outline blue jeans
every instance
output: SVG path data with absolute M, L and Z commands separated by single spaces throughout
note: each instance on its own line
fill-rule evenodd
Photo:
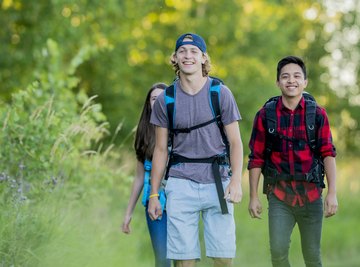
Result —
M 155 267 L 169 267 L 171 266 L 171 262 L 170 260 L 166 258 L 167 242 L 167 218 L 166 211 L 164 211 L 161 220 L 155 220 L 153 221 L 151 220 L 147 211 L 147 206 L 145 210 L 148 228 L 151 239 L 152 244 L 155 257 Z
M 322 267 L 321 259 L 320 246 L 323 215 L 323 204 L 321 198 L 311 203 L 307 203 L 302 207 L 298 206 L 292 207 L 279 200 L 274 194 L 270 193 L 268 197 L 269 203 L 269 223 L 270 245 L 272 264 L 275 267 L 290 267 L 288 256 L 290 244 L 290 238 L 294 227 L 297 222 L 299 228 L 301 240 L 301 244 L 304 261 L 307 267 Z

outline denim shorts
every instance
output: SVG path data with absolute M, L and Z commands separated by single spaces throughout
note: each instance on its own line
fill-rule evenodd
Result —
M 236 244 L 234 213 L 234 208 L 232 203 L 227 203 L 229 214 L 222 215 L 215 183 L 205 184 L 197 183 L 188 179 L 181 179 L 170 177 L 167 182 L 165 190 L 167 197 L 167 204 L 166 206 L 168 219 L 167 224 L 168 231 L 167 244 L 167 258 L 177 260 L 201 259 L 201 252 L 199 238 L 199 221 L 201 215 L 204 227 L 204 236 L 206 252 L 206 256 L 217 258 L 235 258 Z M 224 190 L 229 183 L 229 180 L 223 182 Z

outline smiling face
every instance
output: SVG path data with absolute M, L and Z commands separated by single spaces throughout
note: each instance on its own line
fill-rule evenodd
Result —
M 200 73 L 201 76 L 202 74 L 202 64 L 204 64 L 206 60 L 206 59 L 202 51 L 196 46 L 189 44 L 180 47 L 176 52 L 174 58 L 175 62 L 178 64 L 180 71 L 186 75 L 192 75 L 190 74 Z
M 299 65 L 292 63 L 286 65 L 281 69 L 278 81 L 276 82 L 278 87 L 279 87 L 282 92 L 282 95 L 286 98 L 301 98 L 303 92 L 307 85 L 307 81 L 301 68 Z
M 150 103 L 152 109 L 153 107 L 153 106 L 157 98 L 161 93 L 162 91 L 163 93 L 163 89 L 159 88 L 154 89 L 151 93 L 150 98 Z

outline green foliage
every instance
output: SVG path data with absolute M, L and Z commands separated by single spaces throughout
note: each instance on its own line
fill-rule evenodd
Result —
M 110 168 L 107 162 L 118 160 L 119 156 L 111 151 L 112 146 L 103 150 L 100 142 L 108 133 L 108 124 L 99 104 L 93 103 L 94 97 L 89 98 L 82 90 L 76 94 L 72 90 L 78 85 L 79 79 L 73 76 L 77 67 L 91 56 L 97 50 L 91 47 L 85 47 L 80 49 L 78 54 L 70 62 L 68 67 L 62 64 L 57 43 L 48 39 L 47 45 L 43 50 L 43 66 L 35 71 L 37 79 L 26 88 L 13 94 L 11 104 L 1 105 L 0 112 L 1 121 L 0 142 L 0 190 L 1 196 L 0 200 L 1 220 L 0 230 L 2 237 L 0 244 L 1 266 L 27 266 L 27 261 L 34 256 L 32 252 L 51 237 L 54 218 L 58 219 L 59 215 L 55 205 L 53 210 L 45 213 L 38 209 L 38 203 L 54 203 L 51 196 L 55 192 L 59 191 L 64 201 L 77 200 L 98 193 L 97 186 L 110 187 L 113 183 L 112 178 L 118 168 Z M 65 195 L 61 194 L 65 188 L 71 189 L 69 194 Z M 93 185 L 95 189 L 89 190 Z
M 59 164 L 72 160 L 90 146 L 92 142 L 97 142 L 107 133 L 106 124 L 99 125 L 97 124 L 105 121 L 105 117 L 101 112 L 100 104 L 93 104 L 82 92 L 76 97 L 72 90 L 78 83 L 78 79 L 61 70 L 64 69 L 60 62 L 57 44 L 49 39 L 47 47 L 43 51 L 45 55 L 44 63 L 48 68 L 38 70 L 37 75 L 38 79 L 25 89 L 13 94 L 11 105 L 3 105 L 0 112 L 2 119 L 0 138 L 2 149 L 0 153 L 1 161 L 1 169 L 11 176 L 15 176 L 19 165 L 23 165 L 25 176 L 31 181 L 49 175 L 57 177 L 63 171 Z M 76 56 L 69 69 L 71 74 L 81 61 L 79 56 L 86 57 L 81 49 L 80 54 Z M 82 102 L 83 106 L 80 110 L 78 101 Z
M 358 44 L 344 41 L 356 31 L 357 10 L 343 10 L 335 16 L 328 16 L 327 7 L 318 2 L 286 0 L 279 1 L 154 0 L 110 0 L 105 3 L 89 0 L 68 1 L 62 0 L 45 1 L 3 0 L 0 4 L 0 49 L 2 53 L 0 64 L 0 235 L 0 266 L 123 266 L 148 266 L 153 259 L 142 207 L 137 208 L 132 224 L 133 232 L 130 236 L 120 235 L 118 228 L 121 222 L 120 213 L 125 209 L 129 188 L 133 177 L 129 174 L 134 165 L 131 149 L 134 128 L 138 120 L 146 92 L 153 83 L 160 81 L 171 83 L 175 76 L 168 61 L 177 37 L 184 32 L 197 32 L 205 38 L 213 66 L 211 74 L 224 80 L 236 97 L 243 119 L 241 126 L 242 138 L 246 149 L 254 115 L 267 98 L 278 93 L 275 83 L 276 63 L 284 55 L 295 54 L 305 58 L 309 72 L 309 90 L 328 111 L 335 141 L 341 159 L 345 152 L 359 154 L 359 93 L 356 86 L 333 82 L 337 80 L 347 83 L 340 70 L 354 69 L 355 85 L 358 78 Z M 359 219 L 354 212 L 360 205 L 356 197 L 360 184 L 350 177 L 356 177 L 356 171 L 345 164 L 339 167 L 339 189 L 340 213 L 324 223 L 323 253 L 325 266 L 357 266 L 359 245 L 356 224 Z M 266 219 L 254 222 L 247 217 L 246 202 L 237 207 L 237 240 L 239 251 L 234 266 L 268 266 L 269 262 Z M 301 266 L 300 244 L 299 237 L 295 234 L 292 249 L 292 262 Z M 199 266 L 210 266 L 211 260 L 203 259 Z M 339 51 L 343 51 L 340 62 L 333 61 Z M 327 29 L 332 25 L 337 27 L 331 33 Z M 120 150 L 113 142 L 120 144 Z
M 350 25 L 356 18 L 356 10 L 347 10 L 348 14 L 338 12 L 339 16 L 328 16 L 325 4 L 306 0 L 299 3 L 292 0 L 280 1 L 255 1 L 237 0 L 224 2 L 211 0 L 182 1 L 178 0 L 166 1 L 161 0 L 151 1 L 136 0 L 110 1 L 104 6 L 95 1 L 85 0 L 69 2 L 64 0 L 35 2 L 22 0 L 12 1 L 2 2 L 0 21 L 4 28 L 0 35 L 0 49 L 4 52 L 0 64 L 0 73 L 1 95 L 5 101 L 9 101 L 10 93 L 22 88 L 40 74 L 35 72 L 43 63 L 43 44 L 50 38 L 60 44 L 59 61 L 68 62 L 79 49 L 79 59 L 74 58 L 73 63 L 80 64 L 78 68 L 67 65 L 67 74 L 79 76 L 75 90 L 83 90 L 90 95 L 97 95 L 110 124 L 109 131 L 113 133 L 121 122 L 122 127 L 116 142 L 130 147 L 133 141 L 130 137 L 137 122 L 145 94 L 152 84 L 159 81 L 171 83 L 174 75 L 169 63 L 169 57 L 173 50 L 175 40 L 181 33 L 191 31 L 199 33 L 205 38 L 213 65 L 212 75 L 221 77 L 233 92 L 239 105 L 243 120 L 241 124 L 243 139 L 246 143 L 249 138 L 253 117 L 267 98 L 280 92 L 275 86 L 275 70 L 277 61 L 282 57 L 291 54 L 299 55 L 305 59 L 309 70 L 309 90 L 328 109 L 333 128 L 338 128 L 338 123 L 345 119 L 337 116 L 344 111 L 349 114 L 349 122 L 341 126 L 341 134 L 346 134 L 347 138 L 341 139 L 335 135 L 335 142 L 339 144 L 340 150 L 358 152 L 358 124 L 352 125 L 351 120 L 358 121 L 357 88 L 349 86 L 329 89 L 334 71 L 331 61 L 333 49 L 347 45 L 341 43 L 349 30 L 357 30 Z M 326 30 L 329 25 L 339 25 L 333 35 Z M 339 94 L 334 92 L 348 91 L 339 102 Z M 357 52 L 344 54 L 342 62 L 346 63 L 348 56 Z M 58 64 L 49 68 L 65 67 Z M 54 77 L 56 81 L 61 82 L 61 77 Z M 352 45 L 351 51 L 359 51 Z M 340 41 L 339 36 L 345 36 Z M 341 45 L 334 45 L 337 41 Z

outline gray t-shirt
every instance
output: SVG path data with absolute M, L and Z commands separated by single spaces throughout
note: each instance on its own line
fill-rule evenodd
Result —
M 225 153 L 225 147 L 217 124 L 215 122 L 194 130 L 189 133 L 179 133 L 174 138 L 173 152 L 182 156 L 189 158 L 206 158 Z M 191 127 L 208 121 L 214 118 L 210 105 L 209 97 L 210 81 L 209 77 L 203 88 L 196 95 L 190 95 L 182 90 L 179 80 L 175 84 L 176 91 L 175 104 L 175 122 L 174 127 L 175 129 Z M 214 177 L 210 163 L 181 163 L 171 166 L 169 176 L 178 178 L 189 179 L 199 183 L 214 183 Z M 241 116 L 234 98 L 230 90 L 225 86 L 221 84 L 220 97 L 220 107 L 223 125 L 227 125 L 235 121 L 241 120 Z M 163 91 L 158 97 L 154 105 L 151 117 L 151 123 L 159 127 L 168 128 L 168 121 L 164 95 Z M 229 177 L 229 166 L 220 166 L 220 172 L 224 180 Z

